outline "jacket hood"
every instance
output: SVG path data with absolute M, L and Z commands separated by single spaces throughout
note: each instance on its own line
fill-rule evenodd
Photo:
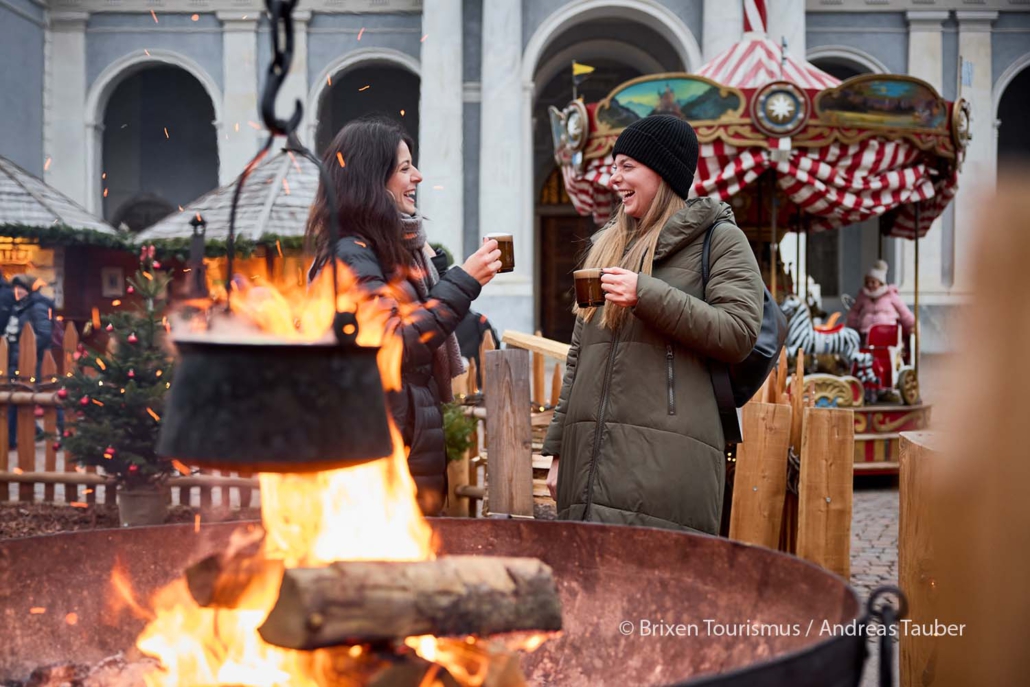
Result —
M 729 204 L 709 197 L 703 197 L 687 200 L 687 206 L 669 219 L 661 231 L 656 247 L 654 258 L 656 262 L 670 255 L 674 254 L 700 237 L 716 222 L 727 222 L 736 225 L 732 209 Z

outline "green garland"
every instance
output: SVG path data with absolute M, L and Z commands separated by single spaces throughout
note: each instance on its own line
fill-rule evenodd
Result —
M 113 234 L 87 229 L 78 229 L 60 224 L 45 226 L 6 223 L 0 225 L 0 237 L 33 239 L 42 245 L 83 246 L 94 246 L 136 253 L 143 244 L 135 235 L 121 233 Z M 283 251 L 300 252 L 304 247 L 304 238 L 300 236 L 283 236 L 272 234 L 264 234 L 256 241 L 245 238 L 235 239 L 235 250 L 237 257 L 248 258 L 260 247 L 275 248 L 278 243 Z M 155 246 L 155 256 L 160 260 L 176 259 L 182 262 L 188 261 L 192 237 L 175 238 L 154 240 L 146 243 Z M 225 257 L 227 253 L 226 240 L 207 240 L 205 244 L 205 256 L 211 258 Z

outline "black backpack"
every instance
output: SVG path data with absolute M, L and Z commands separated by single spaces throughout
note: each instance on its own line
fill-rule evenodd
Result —
M 742 441 L 740 422 L 736 410 L 746 404 L 761 387 L 775 366 L 787 335 L 787 321 L 768 289 L 763 287 L 764 295 L 761 327 L 754 349 L 742 362 L 731 365 L 713 360 L 709 363 L 713 387 L 727 444 L 736 444 Z M 710 245 L 713 232 L 720 223 L 715 223 L 707 231 L 703 243 L 702 266 L 703 287 L 707 301 L 707 286 L 710 274 Z

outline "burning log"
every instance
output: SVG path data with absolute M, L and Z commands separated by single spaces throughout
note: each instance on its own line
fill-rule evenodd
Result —
M 281 560 L 267 559 L 260 555 L 264 533 L 262 528 L 256 527 L 250 530 L 238 530 L 234 532 L 225 551 L 207 557 L 186 569 L 185 576 L 188 588 L 195 601 L 202 607 L 240 608 L 243 594 L 253 580 L 274 579 L 281 574 L 283 564 Z
M 334 646 L 380 642 L 422 635 L 452 636 L 481 635 L 528 630 L 556 631 L 561 628 L 560 604 L 551 569 L 539 560 L 522 558 L 455 556 L 430 561 L 408 562 L 338 562 L 323 568 L 298 568 L 285 570 L 278 600 L 258 632 L 266 642 L 281 647 L 305 650 Z

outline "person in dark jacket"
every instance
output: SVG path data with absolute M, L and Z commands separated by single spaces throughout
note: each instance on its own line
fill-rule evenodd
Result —
M 725 476 L 724 437 L 707 361 L 740 362 L 753 350 L 762 319 L 763 285 L 757 261 L 728 204 L 709 198 L 686 199 L 692 185 L 698 157 L 697 138 L 689 123 L 669 115 L 656 115 L 638 120 L 622 131 L 613 148 L 614 163 L 611 185 L 623 201 L 614 219 L 595 236 L 584 266 L 604 269 L 601 279 L 606 301 L 604 306 L 578 311 L 560 398 L 541 453 L 553 456 L 548 482 L 562 519 L 670 528 L 718 534 L 721 518 Z M 706 294 L 702 288 L 701 260 L 704 235 L 714 224 L 710 256 L 711 273 Z
M 31 378 L 39 381 L 41 374 L 41 365 L 45 353 L 51 346 L 53 331 L 53 319 L 54 302 L 34 287 L 34 281 L 29 276 L 20 274 L 14 277 L 10 284 L 13 301 L 7 313 L 4 331 L 8 344 L 8 368 L 10 377 Z M 36 337 L 37 354 L 35 368 L 27 371 L 19 369 L 20 339 L 25 326 L 31 326 Z M 13 449 L 17 444 L 16 406 L 9 406 L 9 446 Z M 3 293 L 0 293 L 0 318 L 5 306 Z
M 390 411 L 408 449 L 408 466 L 417 487 L 419 505 L 426 515 L 437 515 L 443 504 L 446 481 L 446 461 L 441 402 L 452 400 L 451 380 L 465 371 L 454 331 L 481 290 L 500 270 L 500 253 L 494 240 L 487 241 L 462 265 L 440 278 L 431 262 L 433 255 L 415 205 L 416 188 L 423 178 L 412 162 L 413 142 L 399 126 L 384 119 L 361 119 L 344 126 L 326 150 L 324 161 L 337 197 L 342 237 L 335 246 L 330 246 L 328 200 L 321 182 L 308 219 L 307 236 L 317 255 L 308 276 L 313 278 L 327 263 L 332 254 L 344 263 L 367 293 L 392 313 L 387 327 L 402 338 L 401 391 L 388 393 Z
M 490 332 L 494 342 L 499 345 L 500 339 L 496 330 L 484 315 L 474 310 L 470 309 L 458 325 L 455 331 L 461 354 L 464 358 L 475 361 L 477 387 L 482 388 L 482 362 L 480 358 L 480 347 L 487 333 Z M 449 255 L 439 250 L 432 260 L 434 266 L 440 275 L 444 275 L 453 265 Z

